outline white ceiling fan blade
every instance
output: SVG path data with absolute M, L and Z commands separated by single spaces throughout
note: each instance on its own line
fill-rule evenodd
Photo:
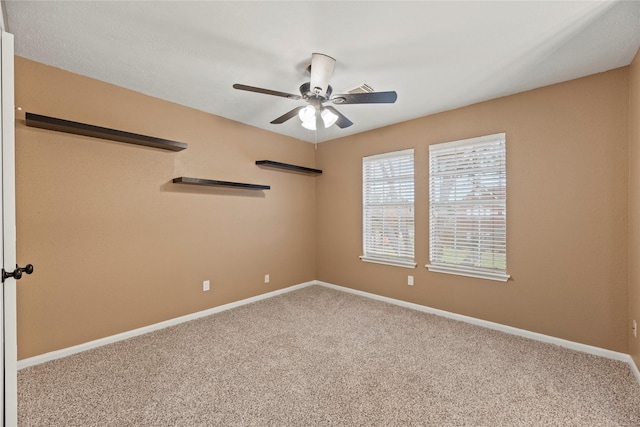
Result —
M 318 53 L 312 53 L 310 88 L 313 92 L 319 95 L 324 96 L 326 93 L 329 82 L 333 72 L 336 60 L 329 56 Z

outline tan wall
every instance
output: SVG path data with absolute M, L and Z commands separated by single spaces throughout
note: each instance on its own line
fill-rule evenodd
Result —
M 89 341 L 314 279 L 315 275 L 315 177 L 259 168 L 254 160 L 268 159 L 313 167 L 315 153 L 312 145 L 16 57 L 16 106 L 21 107 L 16 116 L 17 209 L 18 259 L 21 264 L 34 263 L 36 273 L 21 281 L 18 290 L 18 342 L 20 359 Z M 189 143 L 189 149 L 176 153 L 27 127 L 24 123 L 25 111 Z M 269 191 L 228 190 L 175 185 L 169 182 L 177 175 L 272 185 Z M 202 280 L 211 279 L 211 292 L 202 292 Z M 271 283 L 263 284 L 267 272 Z
M 316 165 L 326 172 L 317 180 L 317 279 L 324 281 L 616 351 L 627 352 L 627 291 L 628 67 L 483 103 L 320 144 L 316 156 Z M 501 132 L 507 134 L 507 222 L 508 272 L 513 278 L 507 283 L 429 272 L 425 267 L 428 261 L 428 148 L 430 144 Z M 363 156 L 411 147 L 415 148 L 416 170 L 416 269 L 409 269 L 362 262 L 358 258 L 362 250 L 361 164 Z M 407 286 L 407 275 L 414 275 L 415 286 Z
M 629 352 L 633 358 L 636 366 L 640 366 L 640 338 L 634 338 L 631 328 L 631 322 L 635 320 L 640 323 L 640 51 L 629 68 L 630 95 L 629 102 L 629 194 L 629 303 L 629 322 L 627 326 L 629 341 Z

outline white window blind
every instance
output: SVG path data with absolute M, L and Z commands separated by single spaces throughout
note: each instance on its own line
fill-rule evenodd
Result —
M 430 146 L 429 170 L 430 234 L 430 264 L 426 267 L 431 271 L 506 281 L 509 277 L 506 273 L 506 158 L 505 133 L 485 136 Z
M 415 268 L 414 255 L 414 149 L 408 149 L 400 151 L 364 157 L 363 162 L 363 254 L 360 258 L 365 261 Z

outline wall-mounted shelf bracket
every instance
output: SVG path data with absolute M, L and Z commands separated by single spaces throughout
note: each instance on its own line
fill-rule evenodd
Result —
M 214 180 L 196 178 L 184 177 L 173 178 L 173 183 L 188 184 L 194 185 L 209 186 L 219 186 L 239 188 L 248 189 L 267 190 L 271 189 L 269 185 L 252 184 L 243 183 Z
M 122 131 L 66 120 L 26 112 L 26 124 L 27 126 L 97 138 L 156 148 L 173 151 L 180 151 L 187 148 L 187 144 L 179 142 L 148 136 Z
M 268 160 L 259 160 L 254 163 L 260 166 L 265 166 L 292 171 L 301 172 L 311 174 L 322 174 L 322 170 L 316 169 L 300 166 L 284 163 Z

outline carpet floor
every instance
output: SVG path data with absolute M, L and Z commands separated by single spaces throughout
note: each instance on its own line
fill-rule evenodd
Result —
M 378 426 L 640 426 L 640 388 L 627 364 L 491 330 L 319 286 L 310 287 L 18 371 L 19 426 L 48 426 Z

